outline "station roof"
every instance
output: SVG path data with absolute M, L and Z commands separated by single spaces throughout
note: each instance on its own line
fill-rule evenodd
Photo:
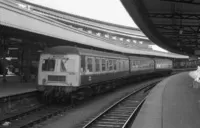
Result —
M 200 21 L 199 23 L 200 17 L 200 0 L 120 0 L 132 18 L 135 22 L 146 35 L 151 40 L 156 44 L 169 51 L 194 56 L 200 56 Z
M 71 42 L 75 44 L 87 45 L 89 47 L 95 47 L 107 50 L 129 54 L 147 55 L 164 57 L 177 58 L 185 58 L 185 56 L 178 55 L 165 53 L 159 53 L 155 51 L 147 51 L 136 49 L 122 47 L 115 45 L 115 42 L 108 39 L 96 36 L 70 27 L 60 22 L 56 21 L 51 18 L 45 17 L 22 8 L 20 8 L 12 4 L 7 2 L 9 0 L 1 0 L 0 3 L 0 18 L 1 34 L 6 36 L 10 39 L 12 38 L 19 41 L 20 43 L 22 38 L 31 39 L 35 43 L 43 44 L 41 43 L 53 44 L 53 43 L 58 45 L 62 42 L 63 44 L 68 45 L 70 41 Z
M 18 0 L 15 1 L 18 2 L 22 4 L 28 5 L 30 10 L 31 10 L 37 13 L 40 13 L 41 15 L 56 19 L 57 20 L 67 23 L 71 25 L 80 26 L 78 27 L 82 26 L 93 29 L 100 32 L 103 31 L 107 33 L 125 36 L 131 38 L 135 38 L 149 41 L 150 42 L 149 40 L 140 29 L 126 26 L 110 23 L 97 20 L 80 16 L 68 13 L 58 10 L 50 8 L 40 5 L 34 4 L 30 2 Z

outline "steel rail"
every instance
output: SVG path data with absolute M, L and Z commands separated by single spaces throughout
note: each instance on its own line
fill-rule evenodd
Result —
M 126 100 L 132 96 L 136 95 L 140 92 L 147 88 L 150 89 L 152 89 L 148 87 L 153 86 L 155 86 L 158 81 L 153 83 L 152 83 L 144 87 L 142 87 L 136 90 L 124 97 L 118 101 L 102 112 L 90 121 L 85 125 L 84 124 L 83 128 L 95 127 L 96 126 L 92 126 L 97 122 L 98 124 L 98 120 L 103 116 L 107 114 L 117 107 L 117 105 L 121 104 L 122 102 L 126 102 Z M 122 126 L 124 128 L 127 126 L 132 118 L 139 109 L 145 100 L 145 98 L 143 98 L 142 102 L 141 99 L 139 105 L 136 106 L 138 107 L 133 108 L 135 107 L 131 107 L 134 109 L 132 113 L 129 116 L 128 114 L 128 119 L 126 119 L 126 120 Z M 103 126 L 101 127 L 108 127 L 110 126 L 106 126 L 106 124 Z M 113 125 L 115 124 L 111 124 L 112 127 L 114 127 Z M 126 113 L 130 112 L 128 111 L 124 112 Z M 119 125 L 115 126 L 118 127 L 118 126 Z
M 34 112 L 41 111 L 39 110 L 44 109 L 47 107 L 44 105 L 39 105 L 29 110 L 22 112 L 18 114 L 13 115 L 9 117 L 3 118 L 5 119 L 0 119 L 0 124 L 3 124 L 5 122 L 10 122 L 19 118 L 21 118 L 27 115 L 29 115 Z
M 5 127 L 10 128 L 14 127 L 17 128 L 25 128 L 32 127 L 37 124 L 41 124 L 40 123 L 45 121 L 48 120 L 48 119 L 53 117 L 59 115 L 59 114 L 71 109 L 73 107 L 71 106 L 43 106 L 43 108 L 36 111 L 33 110 L 33 111 L 25 113 L 22 114 L 22 117 L 18 116 L 20 118 L 15 118 L 15 120 L 11 120 L 9 125 Z

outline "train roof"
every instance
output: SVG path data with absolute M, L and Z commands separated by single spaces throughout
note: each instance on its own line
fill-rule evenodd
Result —
M 120 54 L 111 53 L 107 52 L 97 51 L 98 50 L 87 49 L 75 47 L 69 46 L 58 46 L 54 47 L 45 49 L 43 53 L 50 54 L 71 54 L 86 55 L 96 56 L 103 57 L 108 57 L 123 58 L 127 58 L 127 56 Z
M 57 46 L 50 48 L 46 48 L 43 53 L 54 54 L 72 54 L 87 55 L 93 56 L 106 57 L 122 58 L 128 58 L 125 54 L 124 56 L 122 52 L 121 55 L 119 52 L 119 54 L 108 52 L 101 51 L 89 49 L 82 48 L 71 46 Z M 133 59 L 134 59 L 138 56 L 131 56 L 129 53 L 129 57 Z M 152 55 L 147 54 L 144 56 L 147 56 L 142 58 L 147 59 L 148 57 L 148 55 L 151 56 L 152 56 Z M 165 56 L 162 56 L 162 58 L 165 58 Z M 137 55 L 139 54 L 135 54 L 133 55 Z M 157 55 L 156 58 L 158 57 Z M 143 52 L 145 52 L 144 50 Z M 140 58 L 141 60 L 141 57 Z
M 139 60 L 148 60 L 150 59 L 153 60 L 149 57 L 143 57 L 139 56 L 141 57 L 135 56 L 129 56 L 130 59 L 134 59 L 134 60 L 138 59 Z

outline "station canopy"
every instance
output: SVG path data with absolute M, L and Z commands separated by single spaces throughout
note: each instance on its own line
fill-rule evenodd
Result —
M 25 49 L 27 50 L 27 47 L 31 48 L 32 51 L 35 46 L 34 53 L 42 50 L 46 47 L 50 47 L 60 45 L 68 45 L 77 47 L 92 48 L 99 50 L 110 51 L 126 54 L 130 54 L 147 55 L 163 57 L 172 58 L 184 58 L 187 56 L 183 56 L 165 53 L 153 51 L 145 50 L 140 50 L 135 48 L 123 47 L 116 45 L 117 41 L 108 38 L 84 31 L 72 26 L 54 19 L 49 16 L 44 16 L 43 13 L 37 13 L 30 8 L 23 8 L 19 7 L 19 3 L 12 0 L 0 0 L 0 16 L 1 35 L 0 39 L 3 44 L 7 44 L 8 49 L 11 48 L 19 49 L 18 51 Z M 52 16 L 52 12 L 48 15 Z
M 120 0 L 132 18 L 142 31 L 155 43 L 163 48 L 168 50 L 174 52 L 191 56 L 200 56 L 200 21 L 199 23 L 200 17 L 200 0 Z

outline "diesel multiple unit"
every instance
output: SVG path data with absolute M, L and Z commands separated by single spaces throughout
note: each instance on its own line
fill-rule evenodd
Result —
M 56 46 L 58 47 L 48 48 L 41 54 L 38 72 L 38 89 L 43 92 L 50 94 L 54 93 L 55 94 L 66 94 L 70 92 L 74 91 L 78 89 L 91 90 L 91 88 L 94 90 L 99 91 L 103 88 L 106 88 L 111 86 L 113 82 L 118 83 L 125 79 L 133 79 L 136 77 L 145 75 L 156 74 L 163 74 L 170 73 L 173 67 L 173 63 L 172 59 L 154 57 L 140 56 L 136 55 L 128 56 L 126 55 L 100 51 L 87 49 L 68 46 Z

